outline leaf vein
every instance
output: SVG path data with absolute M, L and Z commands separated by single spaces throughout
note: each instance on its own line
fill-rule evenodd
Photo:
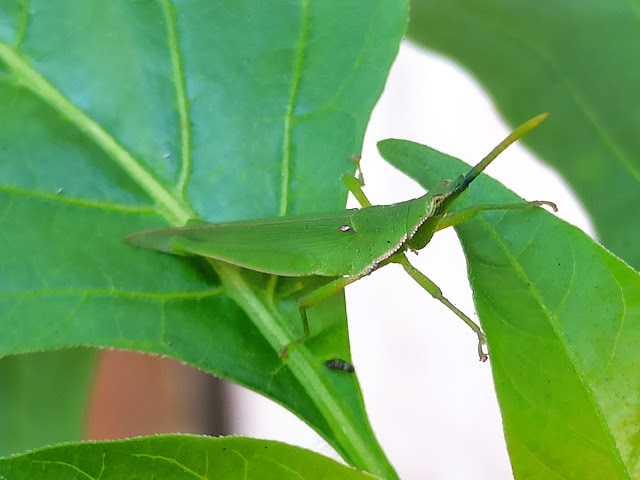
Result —
M 183 225 L 191 218 L 195 218 L 196 214 L 189 205 L 180 198 L 176 198 L 175 193 L 166 188 L 137 160 L 117 142 L 115 138 L 85 112 L 72 102 L 16 52 L 5 44 L 0 42 L 0 58 L 5 62 L 19 82 L 43 100 L 46 104 L 66 117 L 81 132 L 91 139 L 107 153 L 148 195 L 154 202 L 159 212 L 174 225 Z
M 569 245 L 571 253 L 571 258 L 572 272 L 565 293 L 563 297 L 556 308 L 554 312 L 554 316 L 558 317 L 562 308 L 564 307 L 568 300 L 574 284 L 576 271 L 576 267 L 575 254 L 573 246 L 570 242 Z
M 72 308 L 71 309 L 66 317 L 65 316 L 64 322 L 68 322 L 72 321 L 75 316 L 82 306 L 86 301 L 89 297 L 90 296 L 86 294 L 82 296 L 80 296 L 78 301 L 76 305 Z
M 175 12 L 174 8 L 170 0 L 163 0 L 162 5 L 167 28 L 167 34 L 169 45 L 173 75 L 175 85 L 177 106 L 180 126 L 181 148 L 181 166 L 179 178 L 176 190 L 184 199 L 185 195 L 185 190 L 190 176 L 192 167 L 191 148 L 191 127 L 189 111 L 189 104 L 187 96 L 183 62 L 179 46 Z
M 50 193 L 42 191 L 25 189 L 10 185 L 0 185 L 0 192 L 9 194 L 15 196 L 25 196 L 46 201 L 108 211 L 115 211 L 124 213 L 147 214 L 156 214 L 157 212 L 153 206 L 149 205 L 131 205 L 114 202 L 67 196 L 68 195 Z
M 157 455 L 143 454 L 132 454 L 133 458 L 134 457 L 148 458 L 152 460 L 158 460 L 172 464 L 177 466 L 186 473 L 203 480 L 207 480 L 206 477 L 196 472 L 177 460 L 172 458 Z
M 278 210 L 280 216 L 284 216 L 288 213 L 292 155 L 292 136 L 294 109 L 299 91 L 300 81 L 304 59 L 304 54 L 306 50 L 309 25 L 310 21 L 310 9 L 309 0 L 301 0 L 302 14 L 300 31 L 297 43 L 297 50 L 288 101 L 284 118 L 283 139 L 281 166 L 281 189 L 280 204 Z
M 622 304 L 622 314 L 618 331 L 615 338 L 613 347 L 611 353 L 608 358 L 606 365 L 603 369 L 604 371 L 612 363 L 617 352 L 618 346 L 622 337 L 622 333 L 624 326 L 626 322 L 627 313 L 627 309 L 626 300 L 624 294 L 624 290 L 622 286 L 616 277 L 612 273 L 611 277 L 612 279 L 618 287 L 620 292 L 620 300 Z
M 508 378 L 512 388 L 521 398 L 525 402 L 526 402 L 533 411 L 541 412 L 543 417 L 565 428 L 577 438 L 581 439 L 585 443 L 592 446 L 594 450 L 599 451 L 606 455 L 608 454 L 607 449 L 602 445 L 595 442 L 591 436 L 585 434 L 580 431 L 573 428 L 566 422 L 566 418 L 553 413 L 549 404 L 547 409 L 544 409 L 530 401 L 525 394 L 518 389 L 512 375 L 513 369 L 503 367 L 503 371 L 507 378 Z M 545 428 L 548 432 L 549 422 L 545 424 Z M 551 432 L 552 436 L 556 434 L 556 428 Z
M 29 0 L 20 0 L 19 5 L 20 11 L 20 20 L 16 37 L 14 44 L 14 48 L 18 49 L 22 43 L 25 37 L 29 21 Z
M 572 368 L 584 391 L 589 403 L 596 414 L 603 432 L 609 441 L 613 443 L 613 449 L 617 452 L 615 438 L 595 398 L 595 392 L 590 388 L 589 384 L 578 369 L 579 362 L 577 361 L 575 352 L 571 348 L 560 328 L 557 321 L 557 317 L 550 312 L 545 303 L 541 295 L 533 285 L 522 266 L 512 254 L 508 247 L 488 220 L 481 217 L 478 220 L 484 224 L 484 227 L 487 232 L 501 249 L 512 265 L 515 272 L 518 276 L 526 282 L 531 284 L 530 289 L 531 296 L 538 305 L 542 314 L 546 317 L 549 324 L 557 338 L 562 344 L 567 355 L 571 361 L 569 363 Z M 622 463 L 621 459 L 618 460 Z
M 65 466 L 70 468 L 85 477 L 92 480 L 97 480 L 97 479 L 78 467 L 70 463 L 62 461 L 42 460 L 31 460 L 35 463 L 49 464 Z
M 164 302 L 178 300 L 199 300 L 205 298 L 220 296 L 226 293 L 224 287 L 217 287 L 201 291 L 185 292 L 153 293 L 147 292 L 112 289 L 94 289 L 74 288 L 56 289 L 50 288 L 38 290 L 0 293 L 0 301 L 16 298 L 24 300 L 31 298 L 54 296 L 73 295 L 82 295 L 88 298 L 98 296 L 109 296 L 123 298 L 127 298 L 158 301 Z
M 362 65 L 368 46 L 376 31 L 376 22 L 372 21 L 367 31 L 360 50 L 357 57 L 353 63 L 352 67 L 342 83 L 328 102 L 323 106 L 309 113 L 296 117 L 297 119 L 308 118 L 324 111 L 332 109 L 346 113 L 355 119 L 357 119 L 357 117 L 354 113 L 336 105 L 343 92 L 350 83 L 358 68 Z M 383 5 L 383 0 L 379 0 L 373 18 L 377 17 Z

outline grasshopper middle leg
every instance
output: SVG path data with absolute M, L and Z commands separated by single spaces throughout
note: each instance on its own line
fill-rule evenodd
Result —
M 484 345 L 486 345 L 486 338 L 484 333 L 481 328 L 466 315 L 443 296 L 442 292 L 439 287 L 421 272 L 412 265 L 403 253 L 394 258 L 394 263 L 399 263 L 410 276 L 423 288 L 431 295 L 446 306 L 469 326 L 476 334 L 478 338 L 478 353 L 480 361 L 485 362 L 488 358 L 488 354 L 484 352 Z

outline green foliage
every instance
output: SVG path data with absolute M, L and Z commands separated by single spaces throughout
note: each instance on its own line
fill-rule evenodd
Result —
M 219 438 L 167 435 L 112 442 L 102 442 L 66 445 L 50 448 L 0 461 L 0 477 L 5 478 L 45 478 L 49 480 L 76 478 L 89 478 L 105 480 L 113 480 L 126 478 L 145 479 L 156 479 L 247 480 L 298 480 L 302 478 L 309 480 L 367 480 L 376 478 L 367 474 L 359 472 L 320 455 L 295 447 L 275 442 L 235 437 Z
M 0 443 L 0 456 L 23 452 L 44 445 L 50 445 L 74 439 L 81 439 L 85 430 L 86 410 L 88 402 L 94 365 L 95 352 L 85 349 L 68 349 L 54 352 L 43 352 L 5 357 L 0 362 Z
M 547 478 L 565 478 L 592 466 L 588 478 L 640 478 L 640 452 L 638 381 L 640 330 L 638 323 L 639 288 L 636 272 L 571 228 L 540 219 L 536 245 L 495 245 L 476 244 L 493 236 L 489 226 L 473 235 L 466 225 L 458 229 L 467 255 L 476 305 L 483 318 L 492 352 L 492 366 L 515 476 L 528 479 L 536 473 Z M 636 130 L 640 120 L 638 109 L 630 107 L 638 96 L 640 45 L 633 40 L 637 30 L 638 8 L 633 3 L 617 0 L 602 2 L 561 1 L 517 2 L 458 0 L 447 1 L 413 0 L 409 34 L 412 39 L 457 60 L 484 84 L 507 119 L 513 124 L 542 109 L 552 113 L 545 127 L 525 140 L 543 160 L 556 168 L 578 195 L 594 223 L 600 242 L 635 268 L 640 268 L 640 222 L 634 213 L 640 204 L 640 144 Z M 499 288 L 504 264 L 511 300 L 524 298 L 533 308 L 520 308 L 520 321 L 505 322 L 495 317 L 506 312 L 505 301 L 497 302 L 494 291 L 477 283 L 482 281 Z M 495 251 L 501 258 L 483 266 L 474 261 L 479 248 Z M 539 279 L 534 289 L 524 278 Z M 517 259 L 507 259 L 514 253 L 521 253 Z M 492 272 L 490 265 L 501 265 Z
M 329 371 L 323 363 L 330 358 L 350 359 L 342 295 L 313 312 L 314 338 L 284 361 L 278 354 L 282 347 L 299 337 L 300 322 L 291 299 L 279 300 L 280 289 L 268 291 L 269 279 L 220 264 L 214 274 L 208 265 L 137 250 L 122 241 L 128 233 L 157 225 L 182 225 L 197 215 L 209 221 L 275 216 L 343 206 L 347 192 L 338 179 L 349 167 L 348 158 L 359 151 L 369 114 L 380 93 L 406 23 L 406 4 L 392 0 L 350 2 L 213 3 L 205 2 L 89 2 L 69 0 L 24 3 L 18 0 L 0 5 L 0 102 L 3 127 L 0 131 L 0 201 L 3 224 L 0 265 L 13 276 L 0 284 L 0 356 L 77 345 L 125 348 L 171 356 L 261 392 L 294 410 L 355 466 L 388 476 L 394 475 L 368 426 L 356 377 Z
M 637 413 L 640 408 L 640 379 L 636 374 L 640 365 L 640 275 L 581 231 L 542 209 L 486 212 L 456 227 L 465 251 L 475 303 L 487 337 L 495 385 L 503 415 L 505 433 L 516 478 L 530 478 L 540 474 L 541 465 L 545 465 L 545 478 L 599 478 L 616 479 L 637 478 L 640 473 Z M 387 140 L 378 145 L 387 161 L 428 188 L 443 178 L 453 178 L 468 171 L 467 165 L 430 148 L 405 141 Z M 488 203 L 513 203 L 521 199 L 496 181 L 484 175 L 453 208 Z
M 453 58 L 470 70 L 491 94 L 497 106 L 512 125 L 540 111 L 549 111 L 551 116 L 539 133 L 526 141 L 544 161 L 556 168 L 580 198 L 592 218 L 600 240 L 605 246 L 636 268 L 640 268 L 640 221 L 629 221 L 628 213 L 640 206 L 640 141 L 636 130 L 640 120 L 640 110 L 633 107 L 637 98 L 640 79 L 640 43 L 636 41 L 640 10 L 636 3 L 620 0 L 587 2 L 576 0 L 526 2 L 494 0 L 412 0 L 409 37 L 425 46 Z
M 283 360 L 279 350 L 302 334 L 294 292 L 311 290 L 318 279 L 278 281 L 222 263 L 187 260 L 135 249 L 122 241 L 130 232 L 158 226 L 178 226 L 197 218 L 215 222 L 340 210 L 347 194 L 338 177 L 349 169 L 348 157 L 360 151 L 364 130 L 406 25 L 406 6 L 402 0 L 263 2 L 154 1 L 8 0 L 0 2 L 0 354 L 1 391 L 0 455 L 80 437 L 93 354 L 86 351 L 39 352 L 81 345 L 130 349 L 169 356 L 251 388 L 285 405 L 319 432 L 351 465 L 386 478 L 397 478 L 370 430 L 356 377 L 326 368 L 326 359 L 350 360 L 343 296 L 339 294 L 309 311 L 313 337 Z M 468 261 L 475 302 L 489 342 L 491 362 L 515 476 L 519 478 L 640 478 L 639 414 L 640 284 L 638 273 L 583 234 L 544 211 L 488 212 L 458 228 Z M 465 64 L 491 92 L 499 108 L 513 124 L 547 109 L 552 118 L 526 142 L 564 175 L 588 209 L 605 246 L 639 268 L 640 225 L 633 213 L 640 204 L 637 90 L 640 67 L 635 31 L 639 11 L 629 2 L 413 0 L 411 37 Z M 9 478 L 63 478 L 84 473 L 95 478 L 200 476 L 204 478 L 369 478 L 302 449 L 257 440 L 167 436 L 117 442 L 65 445 L 0 460 L 0 475 Z M 380 145 L 389 162 L 427 186 L 468 169 L 440 153 L 406 142 L 389 141 Z M 478 179 L 457 205 L 514 202 L 515 195 L 486 177 Z M 42 401 L 51 390 L 59 396 Z

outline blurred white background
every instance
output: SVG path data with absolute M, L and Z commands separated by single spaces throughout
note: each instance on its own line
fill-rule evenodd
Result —
M 368 413 L 377 437 L 403 480 L 422 479 L 452 480 L 457 479 L 513 479 L 502 431 L 501 420 L 492 382 L 490 365 L 478 363 L 475 335 L 467 326 L 415 284 L 398 266 L 389 266 L 347 288 L 347 303 L 353 360 L 362 387 Z M 489 97 L 471 76 L 448 60 L 404 42 L 393 67 L 383 95 L 373 113 L 367 132 L 362 156 L 367 195 L 374 204 L 393 203 L 422 195 L 422 189 L 380 159 L 375 146 L 377 141 L 388 138 L 401 138 L 423 143 L 474 165 L 511 131 L 497 113 Z M 591 234 L 592 228 L 580 205 L 561 179 L 521 145 L 514 145 L 489 167 L 488 173 L 527 200 L 553 200 L 561 210 L 557 215 Z M 338 458 L 330 447 L 304 423 L 273 402 L 238 386 L 231 386 L 229 405 L 236 410 L 231 426 L 233 433 L 258 438 L 280 440 Z M 453 303 L 473 318 L 477 320 L 466 275 L 465 259 L 454 231 L 450 229 L 439 233 L 414 261 L 415 265 L 435 282 Z M 549 106 L 541 105 L 530 116 L 546 111 Z M 352 198 L 348 206 L 356 207 Z

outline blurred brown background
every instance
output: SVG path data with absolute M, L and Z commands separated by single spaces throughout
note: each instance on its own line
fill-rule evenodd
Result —
M 186 433 L 220 435 L 225 433 L 224 414 L 224 382 L 172 359 L 126 351 L 108 350 L 102 353 L 97 372 L 91 400 L 86 438 L 95 440 L 112 439 L 160 433 Z

